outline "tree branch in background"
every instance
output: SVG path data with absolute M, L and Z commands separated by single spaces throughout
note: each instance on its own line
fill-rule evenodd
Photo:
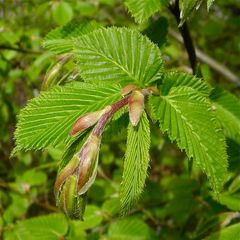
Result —
M 214 59 L 207 55 L 197 48 L 195 48 L 197 58 L 202 62 L 208 65 L 213 69 L 224 76 L 227 80 L 231 82 L 236 84 L 239 88 L 240 86 L 240 78 L 225 66 Z M 177 32 L 170 28 L 169 30 L 169 34 L 178 41 L 183 44 L 184 44 L 184 41 L 180 34 L 177 33 Z
M 11 50 L 23 53 L 32 54 L 40 54 L 43 52 L 39 51 L 35 51 L 27 49 L 23 49 L 10 46 L 0 45 L 0 49 L 9 50 Z
M 189 59 L 193 73 L 194 74 L 196 73 L 197 61 L 196 53 L 195 50 L 194 46 L 189 30 L 186 22 L 184 22 L 182 26 L 179 27 L 179 30 L 181 34 L 184 41 L 184 44 L 188 54 L 189 58 Z M 169 6 L 169 10 L 171 11 L 174 16 L 176 20 L 178 25 L 179 25 L 181 21 L 180 16 L 179 1 L 177 0 L 174 4 Z

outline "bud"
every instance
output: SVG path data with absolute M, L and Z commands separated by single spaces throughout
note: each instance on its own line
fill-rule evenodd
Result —
M 59 193 L 61 189 L 67 178 L 74 174 L 76 171 L 79 165 L 79 161 L 80 161 L 78 156 L 76 154 L 69 162 L 59 173 L 55 182 L 54 189 L 54 193 L 56 198 L 58 198 Z
M 98 160 L 100 144 L 101 140 L 98 136 L 91 135 L 85 144 L 84 144 L 80 153 L 80 162 L 78 170 L 78 186 L 77 188 L 78 194 L 84 194 L 90 187 L 93 183 L 96 177 L 97 171 Z
M 57 79 L 59 72 L 61 71 L 63 67 L 71 57 L 71 55 L 67 54 L 69 55 L 65 55 L 56 62 L 55 64 L 51 65 L 47 72 L 43 82 L 42 85 L 42 90 L 45 90 L 52 86 L 53 86 L 58 84 Z
M 82 219 L 85 208 L 86 203 L 85 198 L 86 200 L 86 195 L 77 195 L 77 177 L 75 176 L 70 176 L 66 181 L 61 191 L 57 204 L 58 206 L 65 214 L 66 215 L 72 219 Z
M 129 85 L 128 85 L 121 90 L 121 94 L 124 96 L 128 95 L 130 93 L 135 89 L 137 88 L 137 86 L 132 84 L 131 84 Z
M 110 110 L 110 108 L 112 107 L 108 106 L 102 110 L 93 112 L 91 112 L 79 118 L 74 124 L 70 133 L 71 137 L 72 136 L 76 134 L 81 132 L 97 123 L 97 122 L 104 113 Z
M 87 191 L 93 183 L 97 174 L 98 156 L 101 139 L 95 135 L 91 135 L 82 147 L 80 153 L 75 154 L 73 158 L 69 162 L 59 173 L 55 182 L 54 191 L 56 199 L 57 205 L 65 214 L 71 218 L 81 218 L 83 214 L 85 206 L 85 202 L 83 196 L 85 196 Z
M 128 101 L 129 107 L 129 117 L 131 122 L 133 126 L 137 126 L 140 119 L 143 111 L 144 109 L 144 95 L 140 92 L 142 91 L 134 90 L 129 98 L 129 103 Z

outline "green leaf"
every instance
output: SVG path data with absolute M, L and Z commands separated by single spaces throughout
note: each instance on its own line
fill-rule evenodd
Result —
M 237 223 L 223 229 L 215 233 L 214 233 L 206 238 L 203 239 L 205 240 L 236 240 L 240 239 L 240 223 Z
M 180 0 L 179 3 L 179 7 L 181 11 L 180 12 L 180 16 L 181 20 L 180 25 L 181 26 L 191 14 L 194 10 L 194 9 L 198 9 L 200 6 L 202 2 L 202 0 Z
M 73 11 L 71 6 L 68 2 L 64 1 L 62 1 L 55 3 L 53 6 L 53 17 L 56 23 L 60 25 L 63 25 L 70 21 L 73 17 Z
M 129 123 L 127 141 L 127 146 L 124 164 L 123 177 L 121 185 L 121 190 L 120 194 L 121 202 L 121 207 L 124 212 L 128 211 L 133 204 L 137 201 L 144 187 L 145 181 L 147 175 L 147 171 L 149 164 L 150 132 L 149 126 L 149 122 L 147 118 L 146 113 L 144 112 L 137 127 L 133 127 L 131 123 L 130 125 Z
M 16 131 L 15 133 L 16 145 L 16 150 L 41 149 L 49 145 L 55 146 L 61 142 L 66 141 L 68 138 L 69 132 L 73 124 L 79 116 L 83 115 L 89 112 L 100 110 L 106 106 L 115 102 L 121 98 L 120 90 L 121 86 L 114 84 L 93 84 L 78 82 L 73 82 L 61 87 L 60 86 L 54 87 L 50 91 L 45 91 L 39 96 L 31 100 L 25 108 L 20 113 Z
M 49 215 L 32 218 L 20 222 L 14 227 L 13 231 L 16 237 L 15 239 L 24 240 L 57 240 L 63 238 L 67 232 L 68 228 L 68 225 L 65 217 L 61 214 L 49 214 Z
M 132 15 L 138 23 L 141 23 L 145 21 L 155 13 L 159 11 L 162 7 L 168 3 L 168 1 L 164 0 L 126 0 L 125 3 L 125 4 L 129 10 Z
M 109 229 L 108 232 L 109 239 L 114 240 L 147 240 L 152 239 L 152 240 L 156 239 L 156 237 L 152 230 L 148 225 L 138 218 L 134 217 L 127 217 L 129 218 L 124 218 L 116 221 L 111 224 Z
M 240 143 L 240 100 L 230 93 L 224 90 L 218 88 L 213 92 L 211 96 L 211 100 L 213 101 L 213 106 L 216 112 L 216 115 L 221 124 L 224 129 L 226 136 L 234 140 L 239 143 Z
M 44 47 L 52 51 L 56 54 L 60 54 L 70 52 L 72 49 L 73 45 L 72 41 L 76 38 L 100 28 L 100 24 L 99 24 L 94 21 L 90 21 L 84 20 L 78 21 L 74 20 L 65 25 L 66 26 L 59 27 L 53 30 L 47 34 L 43 41 L 43 47 Z
M 176 140 L 180 149 L 185 149 L 188 157 L 194 159 L 197 164 L 208 177 L 210 181 L 211 186 L 215 192 L 218 192 L 221 188 L 224 182 L 228 163 L 227 164 L 226 143 L 223 133 L 219 129 L 213 113 L 211 109 L 209 101 L 198 91 L 186 86 L 179 86 L 177 87 L 172 87 L 169 91 L 167 95 L 162 95 L 160 98 L 158 97 L 151 98 L 151 104 L 155 109 L 156 116 L 160 122 L 160 126 L 163 131 L 168 133 L 171 140 Z M 162 87 L 162 92 L 166 94 L 165 88 L 165 84 Z
M 207 8 L 209 12 L 210 7 L 211 7 L 215 0 L 208 0 L 207 3 Z
M 146 37 L 142 35 L 137 31 L 124 28 L 111 27 L 106 29 L 97 30 L 76 40 L 73 53 L 78 61 L 81 76 L 86 80 L 106 80 L 116 82 L 133 82 L 141 86 L 149 85 L 151 83 L 157 80 L 162 76 L 163 64 L 160 49 L 155 45 Z
M 167 95 L 170 90 L 172 87 L 185 86 L 194 89 L 200 93 L 205 96 L 209 96 L 210 92 L 212 91 L 212 87 L 205 82 L 198 78 L 192 75 L 186 73 L 176 72 L 169 72 L 164 75 L 164 81 L 163 79 L 164 85 L 164 87 L 160 89 L 163 95 Z

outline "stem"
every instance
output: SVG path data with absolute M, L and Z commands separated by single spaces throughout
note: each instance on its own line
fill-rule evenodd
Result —
M 181 34 L 184 41 L 185 48 L 186 48 L 191 66 L 194 75 L 196 73 L 197 61 L 197 59 L 195 49 L 186 21 L 185 21 L 182 26 L 179 27 L 179 30 Z M 179 1 L 177 0 L 176 1 L 174 5 L 170 5 L 169 8 L 173 15 L 174 15 L 178 25 L 179 25 L 181 21 L 180 16 Z
M 0 45 L 0 49 L 9 50 L 11 50 L 23 53 L 32 54 L 40 54 L 43 52 L 39 51 L 35 51 L 28 49 L 23 49 L 15 47 L 10 46 Z
M 92 135 L 94 135 L 98 137 L 101 135 L 108 121 L 112 116 L 112 115 L 124 106 L 128 104 L 128 101 L 130 96 L 126 96 L 126 97 L 111 105 L 111 109 L 102 116 L 99 120 L 94 129 L 92 133 Z

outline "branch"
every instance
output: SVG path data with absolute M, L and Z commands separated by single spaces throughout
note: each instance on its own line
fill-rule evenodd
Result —
M 208 65 L 213 69 L 224 76 L 227 80 L 235 84 L 240 87 L 240 78 L 224 65 L 218 62 L 214 59 L 207 55 L 197 48 L 195 48 L 197 58 L 202 62 Z M 177 32 L 170 28 L 169 30 L 169 34 L 178 41 L 183 44 L 184 42 L 180 34 L 177 33 Z
M 193 42 L 189 31 L 188 26 L 186 22 L 184 22 L 182 26 L 179 27 L 179 30 L 181 34 L 184 41 L 184 44 L 188 54 L 189 58 L 189 59 L 193 73 L 194 74 L 196 73 L 197 63 L 197 59 L 195 50 Z M 181 21 L 180 16 L 179 1 L 176 1 L 174 5 L 170 5 L 169 8 L 169 9 L 172 13 L 174 16 L 176 20 L 178 25 L 179 25 Z
M 0 45 L 0 49 L 11 50 L 24 53 L 33 54 L 40 54 L 43 52 L 39 51 L 35 51 L 28 49 L 23 49 L 10 46 Z

